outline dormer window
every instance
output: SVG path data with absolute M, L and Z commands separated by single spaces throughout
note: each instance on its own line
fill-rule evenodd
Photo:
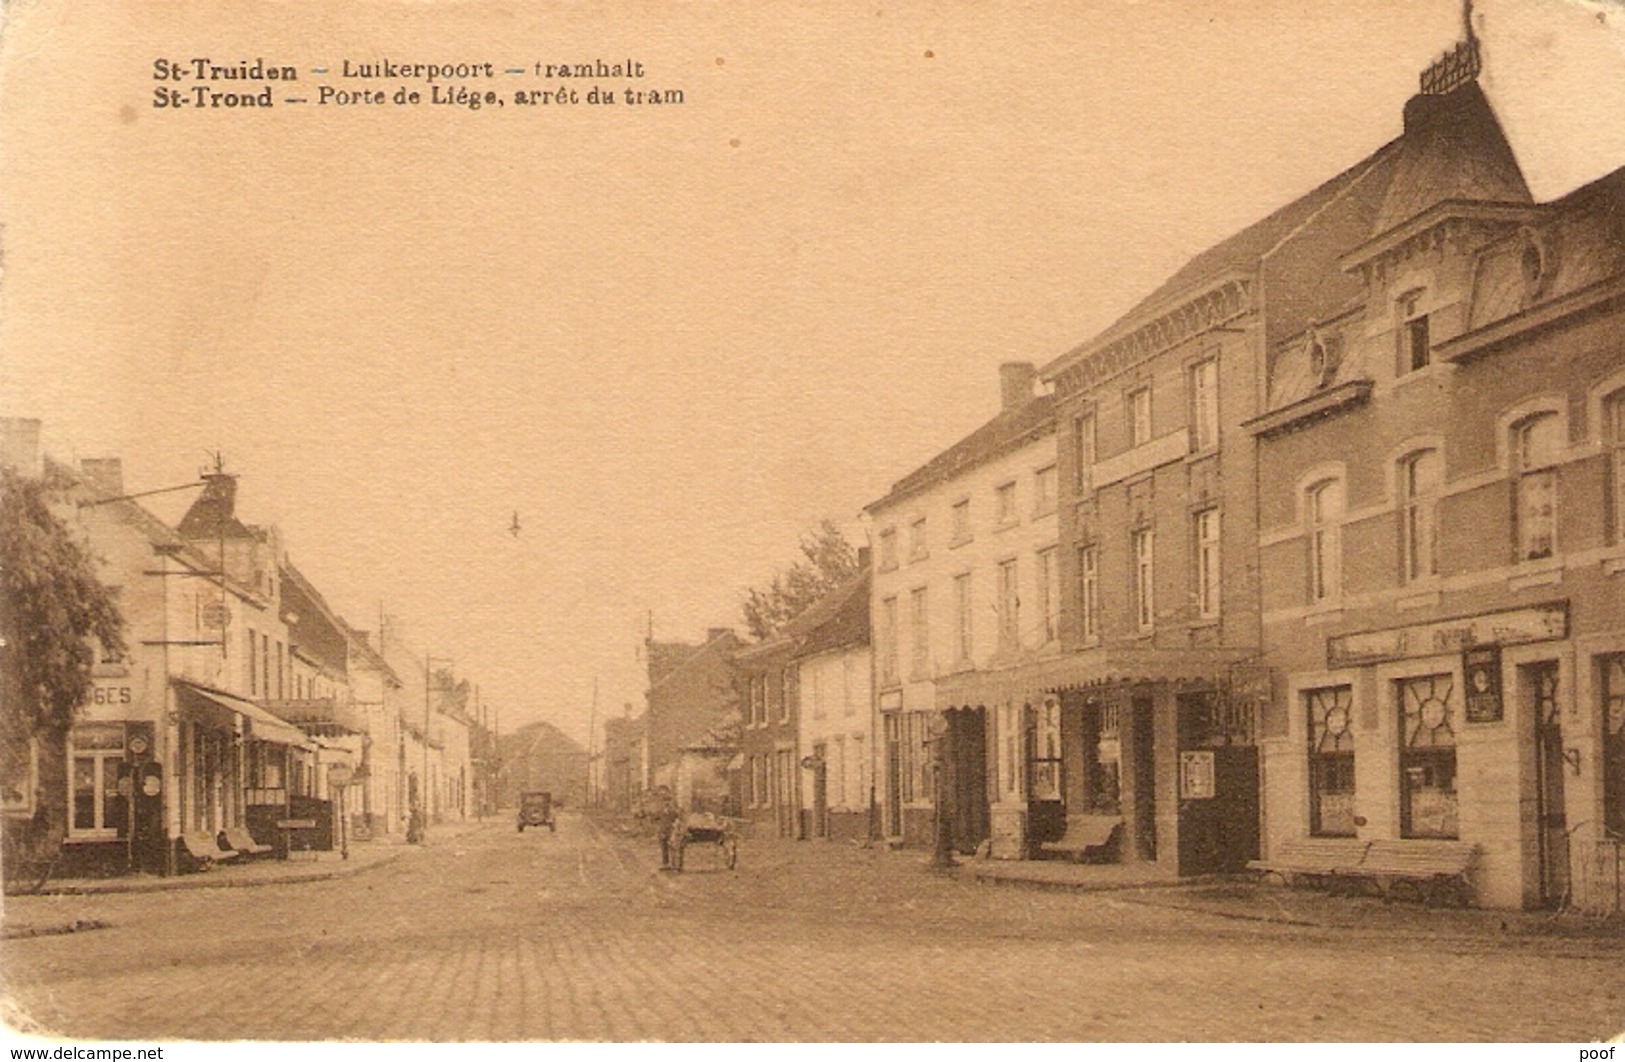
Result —
M 1429 316 L 1422 308 L 1422 292 L 1414 292 L 1401 298 L 1398 306 L 1400 322 L 1400 347 L 1399 370 L 1401 375 L 1426 368 L 1431 360 Z

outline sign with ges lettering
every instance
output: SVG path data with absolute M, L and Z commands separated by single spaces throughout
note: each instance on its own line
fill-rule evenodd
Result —
M 1568 603 L 1561 601 L 1536 606 L 1374 631 L 1353 633 L 1331 637 L 1327 642 L 1328 668 L 1348 667 L 1387 661 L 1460 652 L 1478 646 L 1506 646 L 1566 638 L 1568 631 Z

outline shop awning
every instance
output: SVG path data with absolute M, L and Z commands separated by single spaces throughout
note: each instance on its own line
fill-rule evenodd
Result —
M 232 715 L 241 716 L 245 722 L 245 732 L 250 739 L 309 748 L 309 740 L 302 731 L 249 700 L 180 680 L 174 680 L 181 709 L 210 725 L 219 726 L 230 725 Z
M 997 671 L 971 671 L 939 678 L 934 686 L 937 709 L 1022 702 L 1065 690 L 1160 682 L 1221 684 L 1230 668 L 1243 662 L 1249 655 L 1241 651 L 1205 650 L 1130 649 L 1088 650 Z

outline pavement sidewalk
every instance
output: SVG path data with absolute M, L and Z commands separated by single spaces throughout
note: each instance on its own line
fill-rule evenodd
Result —
M 406 844 L 398 835 L 351 843 L 347 859 L 338 851 L 301 852 L 288 859 L 259 858 L 243 863 L 224 864 L 200 872 L 170 876 L 135 874 L 106 878 L 52 878 L 34 895 L 61 895 L 82 896 L 201 889 L 237 888 L 319 881 L 351 876 L 394 861 L 411 852 L 423 850 L 420 846 Z M 426 847 L 442 844 L 488 824 L 493 820 L 436 824 L 429 827 Z

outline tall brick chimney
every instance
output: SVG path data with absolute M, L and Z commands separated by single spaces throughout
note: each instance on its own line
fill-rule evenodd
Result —
M 42 474 L 42 458 L 40 446 L 41 420 L 34 418 L 7 418 L 0 418 L 0 466 L 11 467 L 24 476 L 37 477 Z
M 116 457 L 109 458 L 86 458 L 81 460 L 81 475 L 93 485 L 111 495 L 119 496 L 124 494 L 121 459 Z
M 1002 404 L 1001 408 L 1006 411 L 1019 408 L 1034 398 L 1034 386 L 1037 380 L 1037 370 L 1033 362 L 1019 361 L 1001 363 L 1000 374 Z

